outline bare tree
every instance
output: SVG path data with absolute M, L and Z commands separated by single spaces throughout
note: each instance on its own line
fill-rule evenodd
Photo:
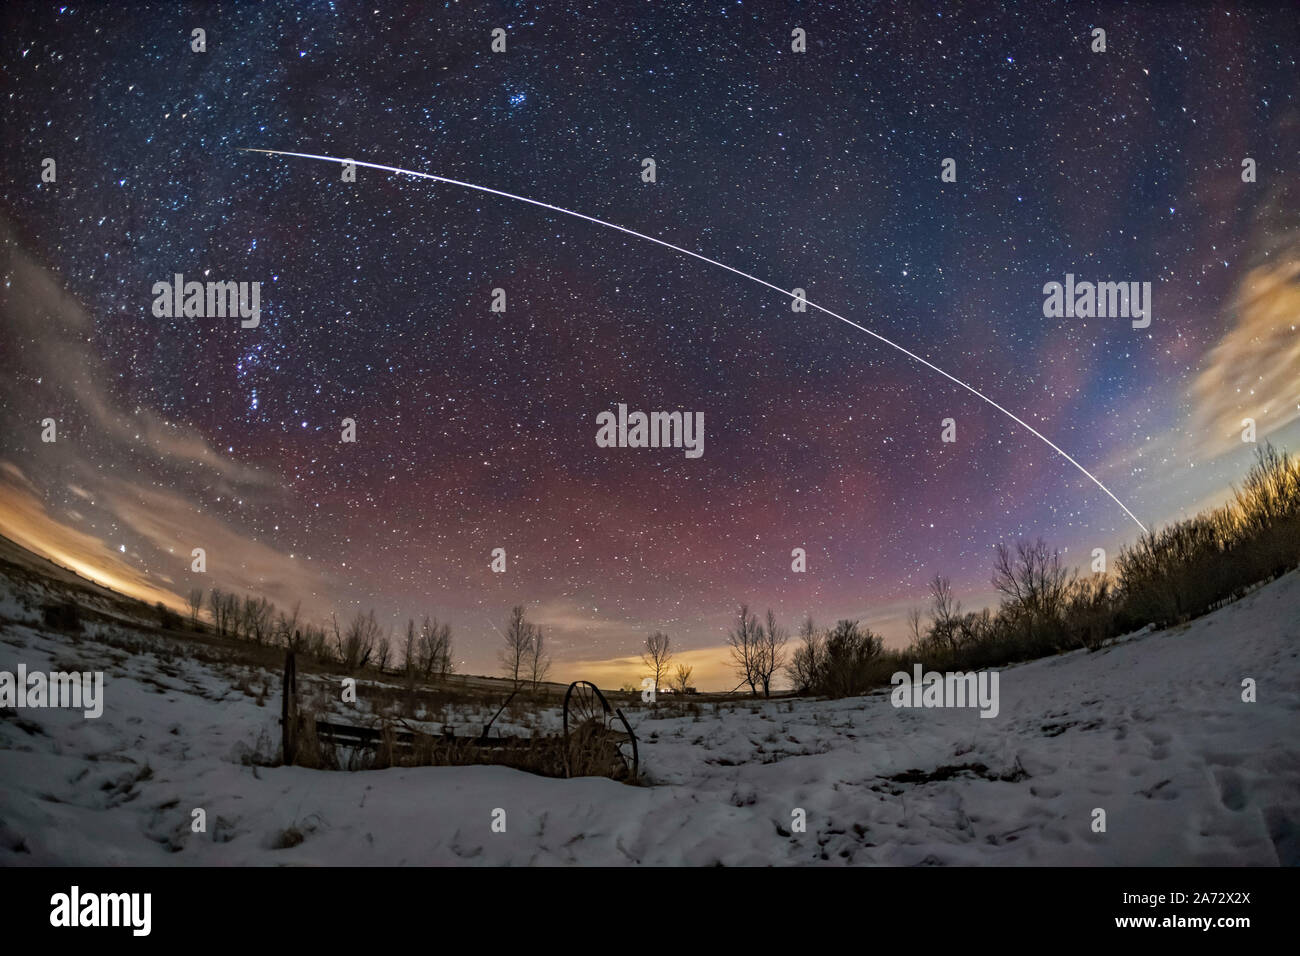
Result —
M 1071 572 L 1061 564 L 1059 551 L 1050 550 L 1043 539 L 1034 542 L 1018 541 L 1014 557 L 1004 542 L 997 545 L 993 585 L 1007 599 L 1004 609 L 1012 620 L 1028 632 L 1048 632 L 1061 628 L 1061 620 L 1073 579 Z
M 670 647 L 670 638 L 664 632 L 656 631 L 646 638 L 641 658 L 643 665 L 650 671 L 654 684 L 654 692 L 657 697 L 660 686 L 664 684 L 672 654 Z
M 232 636 L 237 639 L 242 639 L 247 635 L 246 620 L 246 599 L 242 599 L 237 595 L 231 593 L 226 595 L 228 606 L 227 617 Z
M 518 686 L 527 672 L 527 663 L 533 639 L 533 627 L 526 619 L 524 607 L 520 605 L 512 608 L 506 630 L 503 636 L 503 646 L 499 654 L 500 663 L 504 674 Z
M 812 618 L 808 616 L 800 627 L 799 636 L 801 642 L 792 655 L 791 661 L 787 668 L 787 673 L 796 690 L 801 693 L 812 692 L 817 684 L 821 655 L 822 642 Z
M 770 697 L 771 683 L 774 674 L 786 665 L 785 648 L 789 635 L 785 629 L 778 626 L 774 612 L 770 608 L 766 615 L 766 627 L 760 627 L 759 650 L 757 657 L 757 675 L 762 686 L 764 697 Z
M 273 638 L 274 632 L 275 614 L 276 610 L 273 604 L 264 597 L 259 602 L 259 613 L 255 622 L 255 628 L 256 638 L 259 643 L 270 643 Z
M 451 660 L 451 624 L 444 623 L 439 634 L 439 639 L 442 652 L 438 654 L 438 680 L 447 680 L 447 675 L 456 670 L 456 662 Z
M 387 669 L 392 650 L 391 635 L 379 637 L 375 654 L 375 664 L 380 673 L 384 673 Z
M 408 620 L 408 624 L 403 642 L 403 667 L 405 675 L 409 678 L 413 678 L 420 665 L 419 652 L 419 640 L 413 618 Z
M 232 592 L 222 594 L 223 610 L 223 619 L 227 632 L 236 638 L 241 637 L 240 620 L 240 612 L 241 604 L 239 596 Z
M 527 661 L 529 674 L 534 692 L 538 689 L 540 683 L 546 680 L 552 665 L 552 658 L 545 643 L 542 628 L 534 626 L 533 631 L 533 638 Z
M 949 650 L 953 649 L 957 643 L 958 625 L 961 615 L 960 603 L 954 598 L 950 580 L 942 575 L 936 575 L 929 584 L 931 599 L 931 619 L 930 637 L 936 645 Z
M 343 635 L 339 626 L 336 614 L 331 613 L 330 629 L 333 637 L 335 655 L 341 662 L 344 652 L 344 642 Z
M 306 624 L 303 629 L 301 647 L 306 651 L 308 655 L 317 660 L 324 661 L 329 657 L 327 632 L 323 625 Z
M 816 685 L 818 693 L 838 698 L 861 695 L 870 689 L 874 666 L 883 651 L 883 639 L 868 629 L 859 626 L 858 621 L 842 620 L 826 636 L 819 665 Z
M 189 591 L 188 600 L 188 605 L 190 613 L 191 624 L 194 629 L 198 629 L 198 616 L 203 607 L 204 601 L 204 590 L 201 588 L 194 588 Z
M 348 671 L 360 670 L 368 664 L 377 646 L 380 636 L 380 627 L 373 610 L 365 614 L 358 611 L 344 630 L 340 630 L 336 617 L 332 617 L 332 626 L 334 637 L 336 654 L 339 662 Z
M 907 621 L 908 631 L 911 636 L 913 646 L 920 645 L 924 636 L 921 622 L 923 617 L 922 608 L 913 606 L 907 611 Z
M 243 603 L 242 614 L 243 627 L 245 635 L 260 645 L 269 639 L 274 613 L 274 607 L 264 598 L 254 598 L 250 596 L 246 596 Z
M 437 669 L 439 679 L 445 681 L 448 675 L 454 670 L 453 651 L 453 644 L 450 624 L 445 622 L 439 626 Z
M 227 603 L 225 594 L 220 589 L 213 587 L 209 593 L 209 606 L 213 621 L 214 629 L 218 636 L 225 636 L 227 627 L 226 613 Z
M 232 624 L 232 633 L 238 639 L 242 639 L 249 635 L 248 618 L 252 598 L 248 596 L 241 598 L 231 594 L 232 602 L 231 611 L 229 616 Z
M 274 627 L 273 640 L 291 650 L 298 651 L 302 645 L 302 636 L 299 630 L 299 621 L 301 602 L 296 602 L 290 615 L 280 611 L 277 616 L 276 622 Z
M 757 689 L 761 681 L 760 673 L 763 650 L 762 629 L 754 615 L 750 614 L 747 605 L 741 604 L 739 611 L 737 626 L 727 634 L 727 642 L 731 658 L 736 671 L 744 683 L 749 683 L 752 696 L 757 696 Z
M 421 623 L 418 640 L 418 656 L 423 677 L 428 680 L 436 676 L 443 680 L 452 668 L 451 660 L 452 644 L 450 625 L 439 621 L 426 615 Z
M 686 694 L 690 688 L 690 682 L 693 670 L 693 667 L 685 664 L 678 664 L 676 668 L 673 680 L 673 687 L 679 694 Z

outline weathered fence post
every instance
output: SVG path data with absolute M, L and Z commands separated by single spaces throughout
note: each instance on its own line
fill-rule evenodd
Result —
M 296 689 L 296 670 L 295 651 L 289 650 L 286 655 L 282 689 L 282 757 L 284 765 L 291 765 L 295 762 L 297 748 L 298 712 Z

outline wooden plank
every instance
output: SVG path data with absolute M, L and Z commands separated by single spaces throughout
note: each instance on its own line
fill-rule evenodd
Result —
M 339 741 L 361 744 L 377 744 L 385 737 L 383 728 L 365 727 L 339 724 L 318 719 L 316 726 L 318 736 L 329 737 Z M 480 737 L 457 736 L 448 734 L 436 735 L 424 735 L 433 740 L 456 744 L 468 744 L 487 749 L 505 749 L 527 747 L 535 742 L 532 738 L 496 736 L 486 738 Z M 410 731 L 392 731 L 394 742 L 404 746 L 412 746 L 417 735 Z M 542 738 L 536 742 L 547 743 L 560 741 L 559 737 Z

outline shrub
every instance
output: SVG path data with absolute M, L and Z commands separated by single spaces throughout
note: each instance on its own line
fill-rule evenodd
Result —
M 861 695 L 871 689 L 876 670 L 874 666 L 883 649 L 883 639 L 852 620 L 841 620 L 826 634 L 816 655 L 813 689 L 818 694 L 833 697 L 844 697 Z
M 83 625 L 78 605 L 70 601 L 42 604 L 42 621 L 46 626 L 56 630 L 73 633 L 81 633 Z
M 166 630 L 179 630 L 182 626 L 182 620 L 179 614 L 160 601 L 155 604 L 155 610 L 157 614 L 160 627 Z

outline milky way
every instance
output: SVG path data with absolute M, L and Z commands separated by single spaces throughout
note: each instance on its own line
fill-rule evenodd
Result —
M 248 8 L 6 6 L 3 32 L 5 320 L 0 532 L 161 594 L 217 583 L 325 612 L 375 606 L 388 624 L 429 613 L 452 621 L 466 670 L 488 670 L 507 608 L 521 602 L 549 629 L 565 668 L 627 656 L 650 629 L 665 629 L 684 647 L 716 647 L 738 601 L 777 609 L 783 619 L 862 617 L 901 639 L 896 621 L 936 572 L 948 575 L 972 604 L 985 599 L 995 543 L 1040 535 L 1076 561 L 1137 531 L 1116 503 L 1038 440 L 968 393 L 854 330 L 742 279 L 566 215 L 362 167 L 345 183 L 337 167 L 242 153 L 256 147 L 343 156 L 466 180 L 610 220 L 752 273 L 874 329 L 995 399 L 1087 467 L 1148 526 L 1182 515 L 1221 494 L 1250 458 L 1236 423 L 1253 416 L 1263 438 L 1299 447 L 1297 30 L 1294 7 L 1152 7 L 776 4 L 384 6 L 272 3 Z M 619 406 L 703 412 L 706 453 L 597 446 L 597 415 Z M 188 279 L 261 282 L 260 320 L 154 315 L 152 287 L 180 272 Z M 1044 316 L 1044 285 L 1065 278 L 1152 283 L 1152 320 Z M 193 546 L 210 554 L 203 580 L 189 571 Z M 807 549 L 808 573 L 791 572 L 791 549 Z M 59 421 L 58 442 L 40 441 L 45 417 Z M 793 28 L 807 31 L 807 53 L 791 51 Z M 507 573 L 490 570 L 492 549 L 505 549 Z M 356 443 L 340 442 L 343 419 L 356 421 Z M 506 52 L 492 53 L 492 29 L 506 30 Z M 44 158 L 57 161 L 57 181 L 41 181 Z

